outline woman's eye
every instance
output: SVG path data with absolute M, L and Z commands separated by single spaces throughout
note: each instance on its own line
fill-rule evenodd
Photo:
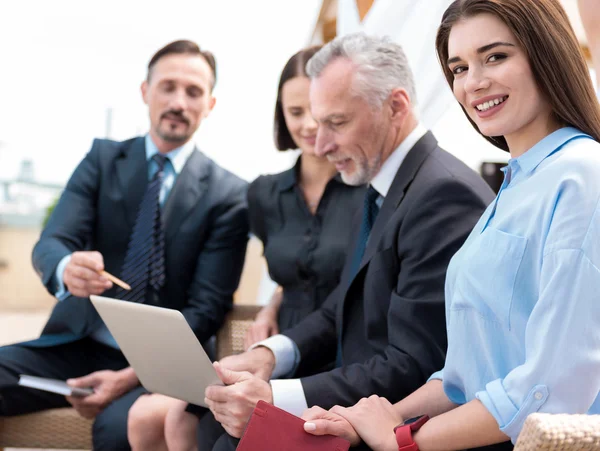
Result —
M 458 75 L 462 73 L 468 69 L 464 66 L 458 66 L 452 69 L 452 72 L 454 75 Z
M 506 55 L 497 54 L 493 54 L 495 55 L 491 55 L 488 59 L 488 62 L 496 62 L 498 61 L 506 58 Z

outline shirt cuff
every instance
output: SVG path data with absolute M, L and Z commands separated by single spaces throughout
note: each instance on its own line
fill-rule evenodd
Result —
M 546 385 L 535 385 L 529 392 L 521 406 L 517 407 L 510 398 L 505 390 L 501 379 L 497 379 L 487 384 L 485 390 L 476 393 L 476 398 L 480 400 L 496 420 L 499 426 L 501 431 L 510 437 L 512 442 L 515 443 L 519 434 L 528 415 L 532 413 L 537 412 L 546 401 L 549 395 L 549 391 Z
M 443 369 L 432 374 L 427 381 L 428 382 L 434 380 L 439 380 L 443 381 Z
M 282 409 L 296 416 L 300 417 L 308 407 L 302 384 L 300 379 L 290 379 L 286 380 L 272 380 L 270 381 L 273 397 L 273 404 L 277 407 Z
M 58 264 L 55 273 L 55 278 L 57 285 L 57 291 L 54 295 L 60 302 L 71 295 L 67 289 L 63 281 L 63 277 L 66 266 L 70 262 L 72 253 L 62 258 Z
M 271 377 L 275 379 L 292 375 L 296 369 L 300 361 L 300 354 L 296 345 L 289 337 L 279 334 L 270 337 L 251 346 L 249 350 L 253 349 L 259 346 L 264 346 L 271 350 L 275 356 L 275 367 Z

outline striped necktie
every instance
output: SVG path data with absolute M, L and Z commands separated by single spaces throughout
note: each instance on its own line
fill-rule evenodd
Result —
M 159 203 L 159 196 L 164 176 L 164 168 L 168 158 L 160 154 L 156 154 L 151 158 L 157 163 L 158 169 L 149 183 L 141 203 L 129 243 L 121 274 L 122 279 L 132 287 L 130 291 L 119 289 L 117 297 L 124 300 L 135 302 L 144 302 L 148 285 L 158 292 L 164 285 L 165 281 L 164 243 L 164 231 Z

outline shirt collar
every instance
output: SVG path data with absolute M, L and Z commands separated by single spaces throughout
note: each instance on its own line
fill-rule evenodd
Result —
M 280 191 L 290 190 L 297 182 L 297 170 L 299 170 L 300 162 L 300 155 L 296 161 L 293 167 L 283 172 L 279 178 L 278 184 Z
M 176 174 L 179 174 L 182 170 L 189 157 L 195 148 L 194 142 L 190 140 L 183 145 L 167 153 L 166 155 L 171 163 Z M 159 152 L 157 147 L 148 133 L 145 137 L 146 158 L 148 162 L 153 156 Z
M 371 181 L 371 185 L 381 196 L 386 197 L 393 182 L 397 172 L 406 156 L 415 144 L 427 133 L 427 129 L 422 123 L 418 123 L 414 130 L 410 133 L 385 161 L 379 171 Z
M 284 191 L 290 189 L 297 184 L 298 179 L 298 175 L 301 167 L 301 159 L 299 155 L 293 167 L 287 170 L 282 173 L 279 179 L 278 184 L 280 191 Z M 338 172 L 332 179 L 342 184 L 344 184 L 340 174 Z
M 509 160 L 509 165 L 513 164 L 517 164 L 522 171 L 526 174 L 531 172 L 546 158 L 564 146 L 568 142 L 574 139 L 582 137 L 590 137 L 578 129 L 573 127 L 565 127 L 555 131 L 541 140 L 527 151 L 517 158 Z

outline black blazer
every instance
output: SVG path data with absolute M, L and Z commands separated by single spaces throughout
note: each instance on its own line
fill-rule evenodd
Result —
M 244 260 L 248 233 L 246 198 L 247 183 L 221 168 L 198 150 L 194 150 L 177 178 L 164 207 L 166 283 L 159 294 L 160 305 L 181 311 L 202 343 L 218 330 L 232 304 L 233 294 L 238 284 Z M 55 275 L 57 265 L 64 256 L 79 250 L 97 250 L 103 254 L 106 271 L 118 276 L 121 270 L 129 240 L 148 181 L 148 174 L 144 138 L 140 137 L 122 142 L 96 139 L 89 152 L 73 173 L 33 252 L 33 264 L 49 292 L 54 295 L 57 290 Z M 39 344 L 57 344 L 89 335 L 101 321 L 89 300 L 72 296 L 56 304 L 39 340 Z M 110 296 L 116 292 L 114 288 L 104 294 Z
M 343 367 L 301 379 L 308 405 L 318 405 L 327 409 L 337 404 L 347 406 L 355 404 L 360 398 L 375 394 L 386 397 L 392 403 L 400 400 L 421 386 L 432 373 L 443 367 L 447 343 L 444 303 L 444 285 L 446 269 L 450 259 L 463 243 L 480 216 L 494 196 L 487 184 L 462 162 L 440 148 L 432 134 L 427 132 L 410 150 L 398 171 L 376 219 L 359 271 L 354 278 L 349 277 L 353 252 L 348 253 L 341 282 L 321 308 L 285 334 L 297 344 L 301 355 L 299 373 L 313 372 L 336 357 L 338 334 L 342 336 Z M 355 217 L 354 230 L 357 237 L 361 216 Z

